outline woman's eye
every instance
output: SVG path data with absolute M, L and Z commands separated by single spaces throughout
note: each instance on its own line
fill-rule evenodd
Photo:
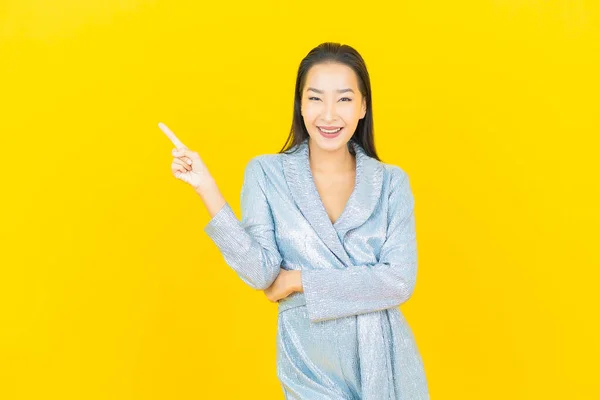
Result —
M 317 97 L 309 97 L 308 100 L 311 100 L 316 99 L 314 100 L 319 100 L 319 98 Z M 352 101 L 352 99 L 347 97 L 344 97 L 339 100 L 343 100 L 346 99 L 348 101 Z

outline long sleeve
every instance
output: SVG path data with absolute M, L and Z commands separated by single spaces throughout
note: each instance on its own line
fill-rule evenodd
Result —
M 307 306 L 309 319 L 314 322 L 377 311 L 397 306 L 407 301 L 411 296 L 415 288 L 417 268 L 417 251 L 414 212 L 414 200 L 408 176 L 404 171 L 396 168 L 390 183 L 388 222 L 386 239 L 382 246 L 378 262 L 370 265 L 353 265 L 343 269 L 302 270 L 303 290 Z
M 241 202 L 242 222 L 238 220 L 229 204 L 225 203 L 221 210 L 208 222 L 204 229 L 219 249 L 226 262 L 246 284 L 257 290 L 263 290 L 269 287 L 278 276 L 282 259 L 275 240 L 273 219 L 266 195 L 266 181 L 264 172 L 257 158 L 253 158 L 246 166 L 241 194 Z

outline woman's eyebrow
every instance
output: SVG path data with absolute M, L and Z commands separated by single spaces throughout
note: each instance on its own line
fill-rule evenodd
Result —
M 354 93 L 354 91 L 350 88 L 346 88 L 344 89 L 339 89 L 335 91 L 339 93 L 350 92 Z M 323 92 L 324 91 L 314 88 L 310 87 L 306 90 L 309 91 L 313 91 L 317 93 L 322 94 Z

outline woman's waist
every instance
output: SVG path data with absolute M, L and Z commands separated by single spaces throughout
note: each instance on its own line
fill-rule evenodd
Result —
M 306 298 L 304 292 L 295 292 L 278 301 L 278 313 L 294 308 L 299 307 L 306 306 Z M 401 310 L 398 306 L 394 306 L 386 309 L 377 310 L 372 312 L 375 313 L 385 311 L 389 314 L 390 318 L 392 315 L 396 315 L 399 317 L 391 317 L 394 319 L 399 319 L 401 324 L 405 324 L 407 323 L 403 314 Z

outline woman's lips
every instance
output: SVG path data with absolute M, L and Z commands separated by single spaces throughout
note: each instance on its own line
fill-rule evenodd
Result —
M 340 127 L 337 131 L 333 132 L 326 132 L 321 129 L 321 127 L 317 127 L 321 135 L 327 138 L 334 138 L 338 136 L 341 132 L 343 129 L 343 127 Z
M 334 130 L 342 127 L 336 126 L 317 126 L 320 128 L 328 130 Z

